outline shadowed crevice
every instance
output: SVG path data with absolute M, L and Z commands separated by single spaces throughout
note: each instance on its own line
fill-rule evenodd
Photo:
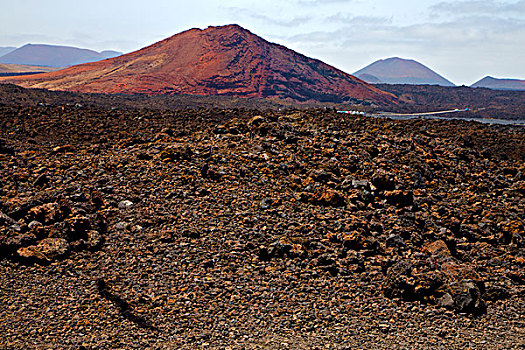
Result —
M 105 299 L 110 301 L 118 307 L 123 317 L 130 321 L 134 323 L 141 328 L 156 331 L 158 330 L 150 321 L 140 316 L 135 314 L 132 309 L 128 302 L 123 299 L 119 296 L 113 293 L 110 289 L 111 289 L 103 279 L 99 278 L 97 281 L 97 286 L 99 294 Z

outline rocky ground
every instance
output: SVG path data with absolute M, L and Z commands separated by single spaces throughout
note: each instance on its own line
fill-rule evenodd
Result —
M 149 111 L 48 106 L 5 106 L 0 106 L 0 347 L 7 349 L 128 349 L 132 348 L 171 349 L 399 349 L 521 349 L 525 347 L 525 216 L 525 128 L 457 121 L 397 121 L 340 115 L 328 110 L 265 112 L 232 109 L 222 110 Z

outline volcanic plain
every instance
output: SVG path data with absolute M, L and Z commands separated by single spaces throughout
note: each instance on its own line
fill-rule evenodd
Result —
M 25 102 L 2 100 L 0 114 L 0 349 L 375 349 L 523 349 L 525 340 L 525 242 L 523 209 L 525 205 L 525 129 L 517 126 L 492 126 L 466 121 L 429 120 L 396 121 L 338 114 L 331 108 L 266 110 L 243 108 L 156 109 L 67 104 L 55 99 L 54 104 L 33 104 L 29 94 Z

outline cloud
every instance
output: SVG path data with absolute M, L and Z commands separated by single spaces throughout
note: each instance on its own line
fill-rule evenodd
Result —
M 452 14 L 461 16 L 474 14 L 477 15 L 483 14 L 490 15 L 499 15 L 516 16 L 519 18 L 525 18 L 525 0 L 521 0 L 511 4 L 493 0 L 468 0 L 466 1 L 440 2 L 430 7 L 431 12 L 438 14 L 444 14 L 448 15 Z
M 381 45 L 388 43 L 393 44 L 403 42 L 410 42 L 431 47 L 453 45 L 480 44 L 485 47 L 489 47 L 498 43 L 509 42 L 516 45 L 525 42 L 525 20 L 509 19 L 505 20 L 488 16 L 474 16 L 454 19 L 441 23 L 425 23 L 406 26 L 396 26 L 381 18 L 371 18 L 367 19 L 357 17 L 349 18 L 348 24 L 333 31 L 316 31 L 289 36 L 288 41 L 306 43 L 329 42 L 338 45 L 343 45 L 352 42 L 369 42 Z M 361 25 L 353 25 L 357 23 Z
M 265 24 L 274 25 L 284 27 L 296 27 L 306 23 L 312 20 L 312 16 L 300 16 L 289 18 L 285 18 L 274 16 L 269 16 L 249 10 L 244 8 L 231 7 L 226 9 L 231 12 L 236 16 L 238 16 L 261 22 Z
M 335 24 L 333 23 L 341 24 L 350 25 L 348 24 L 357 25 L 371 25 L 369 24 L 379 25 L 392 24 L 392 18 L 384 17 L 362 16 L 355 16 L 351 14 L 338 12 L 340 13 L 326 17 L 323 21 L 325 23 Z
M 21 43 L 51 43 L 60 42 L 59 38 L 47 35 L 38 34 L 34 33 L 35 34 L 23 34 L 7 35 L 3 36 L 2 41 L 2 45 L 10 45 L 19 46 L 24 45 Z
M 334 4 L 349 3 L 356 2 L 353 0 L 299 0 L 295 1 L 299 4 L 308 5 L 317 5 Z
M 365 20 L 359 25 L 348 24 L 333 30 L 321 30 L 293 35 L 283 39 L 290 46 L 308 55 L 320 58 L 351 73 L 379 58 L 395 56 L 420 60 L 453 81 L 470 83 L 486 75 L 525 77 L 525 71 L 521 62 L 525 61 L 525 51 L 522 46 L 525 41 L 525 20 L 481 15 L 449 19 L 442 23 L 423 23 L 404 26 L 394 25 L 390 22 L 380 23 L 380 18 L 371 19 L 367 24 Z

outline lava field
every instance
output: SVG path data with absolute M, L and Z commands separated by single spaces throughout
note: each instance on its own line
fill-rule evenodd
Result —
M 147 110 L 69 106 L 31 106 L 0 104 L 0 348 L 7 349 L 384 349 L 413 348 L 454 349 L 522 349 L 525 345 L 525 128 L 517 126 L 492 126 L 456 120 L 421 120 L 399 121 L 337 114 L 330 109 L 267 111 L 232 109 Z

